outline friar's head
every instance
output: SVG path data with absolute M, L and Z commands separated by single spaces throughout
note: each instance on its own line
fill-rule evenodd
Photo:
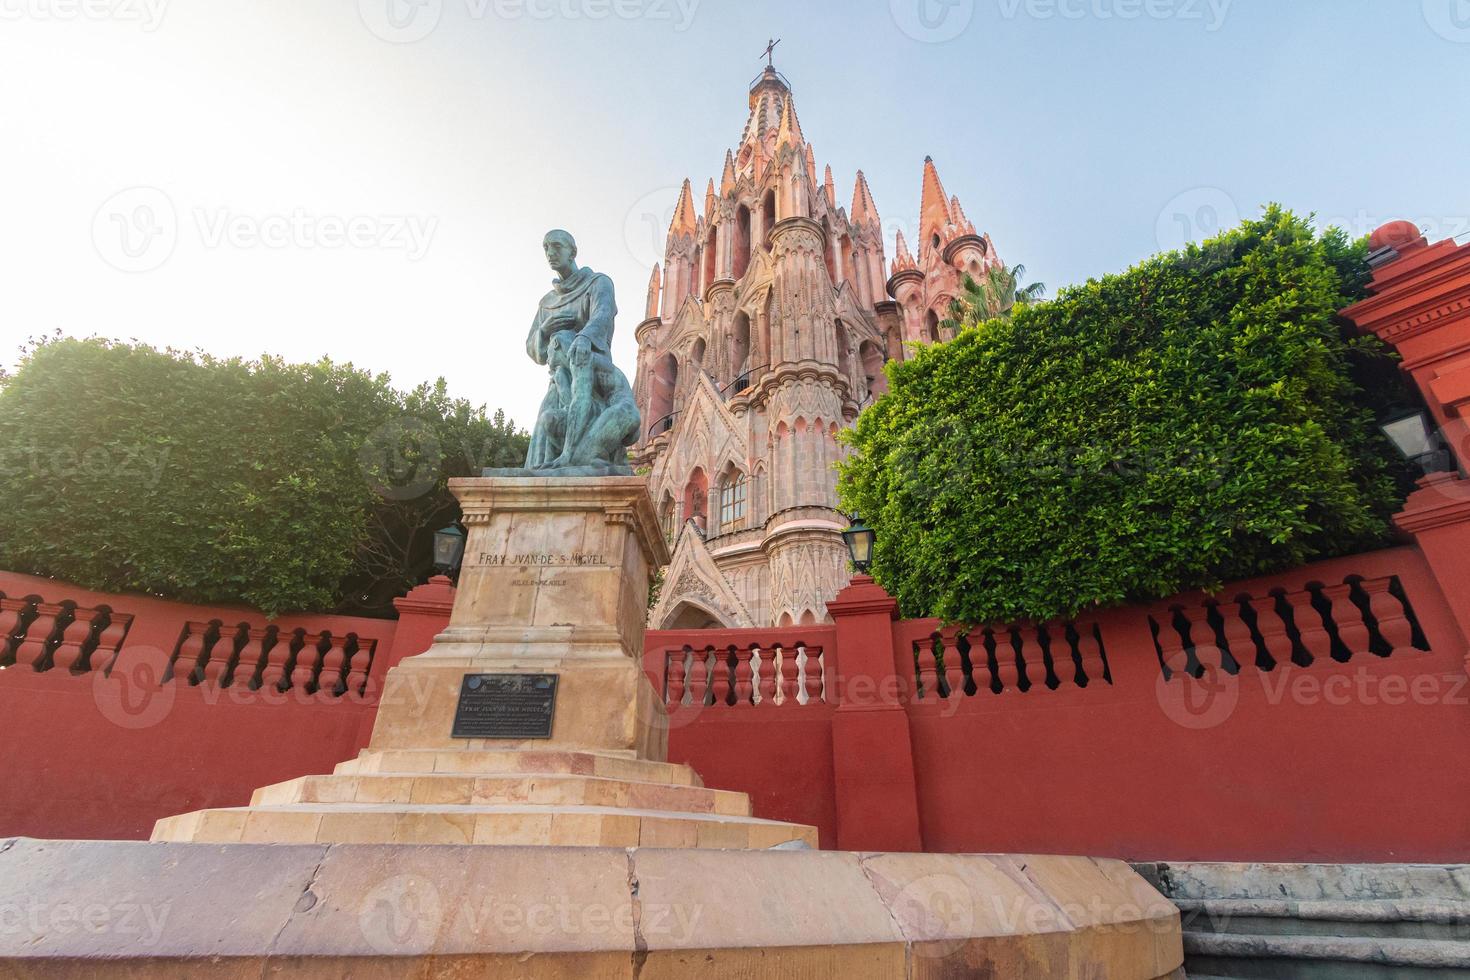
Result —
M 543 249 L 549 264 L 563 279 L 568 278 L 577 271 L 576 259 L 577 253 L 577 245 L 572 235 L 564 230 L 556 229 L 547 233 L 543 240 Z

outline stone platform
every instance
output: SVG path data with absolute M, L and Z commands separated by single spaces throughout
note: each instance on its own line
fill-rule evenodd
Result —
M 0 977 L 258 978 L 265 976 L 408 978 L 492 976 L 507 978 L 947 978 L 1141 980 L 1183 976 L 1178 911 L 1121 862 L 1061 857 L 532 847 L 182 844 L 0 840 L 0 909 L 10 912 L 0 928 Z
M 818 847 L 815 827 L 753 818 L 747 794 L 705 788 L 692 768 L 654 761 L 556 751 L 397 750 L 372 752 L 338 766 L 332 775 L 303 777 L 255 791 L 250 807 L 200 811 L 158 821 L 153 841 L 216 843 L 362 843 L 530 845 L 693 848 L 767 848 L 782 845 Z

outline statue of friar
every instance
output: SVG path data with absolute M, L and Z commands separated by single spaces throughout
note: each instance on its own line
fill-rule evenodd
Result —
M 527 351 L 533 361 L 550 369 L 550 384 L 533 431 L 525 469 L 485 471 L 488 476 L 631 476 L 626 450 L 638 440 L 641 419 L 629 381 L 610 359 L 616 309 L 613 280 L 576 264 L 577 245 L 567 231 L 553 230 L 544 237 L 543 248 L 549 264 L 558 274 L 551 291 L 541 300 L 527 340 Z

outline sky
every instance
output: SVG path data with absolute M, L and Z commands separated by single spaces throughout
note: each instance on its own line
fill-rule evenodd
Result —
M 916 225 L 924 155 L 1003 257 L 1055 291 L 1231 225 L 1273 200 L 1361 235 L 1396 217 L 1418 221 L 1433 239 L 1470 236 L 1470 0 L 384 0 L 0 0 L 0 364 L 14 365 L 27 338 L 59 331 L 232 355 L 347 361 L 409 387 L 444 376 L 451 392 L 530 425 L 546 379 L 524 356 L 523 337 L 552 276 L 539 247 L 545 230 L 562 226 L 578 236 L 581 262 L 615 278 L 621 312 L 614 356 L 631 376 L 650 265 L 658 260 L 680 183 L 693 179 L 697 201 L 739 138 L 767 39 L 780 38 L 775 65 L 790 79 L 819 167 L 831 164 L 845 206 L 858 168 L 868 177 L 889 238 Z

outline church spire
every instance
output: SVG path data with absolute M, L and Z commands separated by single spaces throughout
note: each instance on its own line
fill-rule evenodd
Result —
M 662 286 L 661 266 L 656 262 L 653 267 L 652 273 L 648 288 L 645 319 L 655 319 L 659 314 Z
M 852 204 L 849 215 L 850 221 L 854 224 L 863 224 L 880 221 L 879 215 L 863 171 L 859 170 L 857 174 Z
M 737 182 L 733 151 L 727 150 L 724 169 L 719 190 L 720 195 L 724 196 L 734 189 Z
M 911 253 L 902 230 L 898 230 L 896 238 L 895 257 L 892 267 L 892 275 L 896 275 L 900 272 L 917 269 L 917 265 Z
M 669 233 L 670 238 L 685 236 L 693 236 L 696 231 L 696 219 L 690 182 L 687 178 L 683 184 L 680 198 L 673 217 Z
M 711 178 L 707 185 L 704 215 L 707 223 L 712 217 L 716 207 L 716 195 L 714 182 Z
M 923 179 L 923 187 L 920 216 L 920 245 L 921 253 L 926 251 L 931 247 L 933 239 L 936 235 L 942 240 L 947 237 L 947 227 L 955 222 L 950 212 L 949 199 L 944 190 L 932 158 L 926 155 Z

